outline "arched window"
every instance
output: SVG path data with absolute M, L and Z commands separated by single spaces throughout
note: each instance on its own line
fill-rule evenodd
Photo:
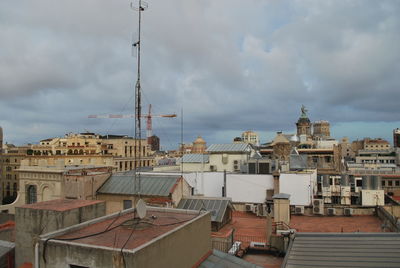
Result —
M 28 204 L 32 204 L 37 202 L 37 190 L 35 185 L 29 185 L 27 188 L 27 202 Z

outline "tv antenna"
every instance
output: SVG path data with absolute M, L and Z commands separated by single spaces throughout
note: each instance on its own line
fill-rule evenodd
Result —
M 141 86 L 140 82 L 141 60 L 141 13 L 148 8 L 148 3 L 141 0 L 139 0 L 137 7 L 131 1 L 131 8 L 138 12 L 138 37 L 137 41 L 132 44 L 133 48 L 137 48 L 137 79 L 135 87 L 135 128 L 134 132 L 135 136 L 134 147 L 134 183 L 136 193 L 140 199 L 141 188 L 140 171 L 137 170 L 141 167 L 141 154 L 142 150 L 141 145 L 142 142 L 141 137 Z

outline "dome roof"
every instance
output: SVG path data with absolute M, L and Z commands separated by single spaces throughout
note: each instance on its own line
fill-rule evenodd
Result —
M 197 144 L 206 144 L 206 143 L 202 137 L 201 136 L 197 136 L 199 137 L 192 143 Z
M 300 117 L 298 121 L 297 120 L 297 124 L 310 124 L 311 122 L 309 119 L 309 118 Z

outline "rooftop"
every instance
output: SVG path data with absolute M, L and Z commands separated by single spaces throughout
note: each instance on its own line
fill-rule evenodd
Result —
M 177 208 L 184 209 L 195 210 L 199 210 L 203 209 L 211 212 L 211 221 L 222 222 L 224 216 L 228 206 L 232 207 L 230 198 L 219 198 L 197 197 L 191 197 L 189 198 L 185 198 L 180 201 Z
M 124 214 L 117 213 L 86 222 L 75 226 L 60 232 L 60 234 L 55 236 L 52 240 L 59 240 L 75 238 L 71 241 L 95 246 L 108 247 L 112 249 L 120 249 L 126 242 L 124 249 L 135 249 L 151 241 L 155 241 L 159 237 L 171 231 L 178 229 L 188 223 L 205 215 L 205 212 L 199 212 L 183 210 L 150 208 L 148 206 L 145 218 L 141 220 L 134 219 L 134 209 L 126 210 Z M 126 243 L 128 237 L 132 232 L 134 227 L 134 234 L 130 240 Z
M 306 233 L 297 233 L 289 248 L 282 266 L 287 268 L 304 267 L 400 267 L 400 234 L 394 233 Z
M 102 203 L 105 201 L 97 200 L 88 200 L 68 199 L 58 199 L 54 200 L 42 202 L 31 204 L 27 204 L 20 207 L 24 208 L 40 210 L 64 211 L 75 209 L 100 203 Z
M 217 250 L 213 250 L 211 255 L 200 264 L 199 268 L 225 267 L 234 268 L 260 268 L 262 267 L 252 263 L 251 263 L 231 255 Z
M 382 232 L 381 228 L 382 222 L 378 217 L 367 215 L 353 216 L 349 217 L 343 216 L 303 216 L 291 215 L 290 227 L 295 229 L 299 232 L 346 232 Z
M 140 193 L 144 195 L 153 196 L 168 196 L 172 193 L 180 178 L 180 175 L 150 175 L 141 173 L 140 178 Z M 137 193 L 138 189 L 135 189 L 134 177 L 134 173 L 115 173 L 102 185 L 98 191 L 99 194 L 133 194 Z
M 242 242 L 244 247 L 248 246 L 252 241 L 257 242 L 266 242 L 266 218 L 258 217 L 254 214 L 240 211 L 232 211 L 232 221 L 224 226 L 224 227 L 217 232 L 213 232 L 212 235 L 216 237 L 224 237 L 230 234 L 233 228 L 235 230 L 234 235 L 234 240 Z
M 184 154 L 182 158 L 181 162 L 186 163 L 208 163 L 209 161 L 209 155 L 205 154 Z
M 15 243 L 10 242 L 6 241 L 0 240 L 0 257 L 2 257 L 9 252 L 15 248 Z
M 210 153 L 236 153 L 234 152 L 245 153 L 250 152 L 250 146 L 246 143 L 231 143 L 229 144 L 213 144 L 208 147 L 206 151 Z

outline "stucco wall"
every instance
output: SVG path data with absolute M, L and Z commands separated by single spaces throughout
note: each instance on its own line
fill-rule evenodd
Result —
M 214 165 L 217 169 L 213 171 L 222 171 L 226 170 L 228 172 L 233 172 L 234 170 L 234 161 L 237 160 L 240 165 L 240 160 L 247 161 L 249 155 L 245 154 L 226 154 L 228 160 L 226 164 L 225 165 L 222 161 L 223 154 L 219 154 L 210 154 L 209 157 L 209 166 Z
M 186 268 L 191 267 L 205 255 L 211 249 L 210 214 L 207 214 L 192 222 L 187 224 L 181 228 L 170 232 L 158 238 L 153 242 L 146 246 L 136 251 L 130 250 L 124 250 L 124 254 L 127 267 L 131 268 L 162 267 Z M 69 268 L 70 264 L 92 267 L 102 268 L 117 267 L 123 267 L 122 260 L 119 249 L 86 245 L 78 245 L 72 243 L 60 241 L 49 241 L 46 250 L 47 264 L 44 261 L 40 253 L 40 268 Z M 40 247 L 40 251 L 42 254 L 44 240 L 41 240 Z
M 95 218 L 100 217 L 105 215 L 105 202 L 95 204 L 65 211 L 60 211 L 44 210 L 25 208 L 16 208 L 15 220 L 16 224 L 16 266 L 18 267 L 25 262 L 34 262 L 34 246 L 39 235 L 54 231 Z
M 288 174 L 280 173 L 279 184 L 280 192 L 290 194 L 290 205 L 300 205 L 307 206 L 311 204 L 313 193 L 316 186 L 317 176 L 316 171 L 312 173 L 306 173 Z

